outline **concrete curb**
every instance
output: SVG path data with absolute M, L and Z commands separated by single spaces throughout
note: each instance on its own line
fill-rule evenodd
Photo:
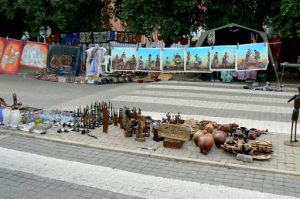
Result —
M 206 160 L 197 159 L 181 157 L 174 156 L 162 154 L 156 154 L 151 151 L 140 151 L 115 147 L 110 147 L 102 145 L 88 144 L 83 143 L 74 141 L 65 140 L 54 138 L 47 137 L 43 137 L 33 134 L 25 134 L 25 133 L 8 129 L 5 129 L 5 133 L 2 128 L 1 130 L 0 128 L 0 134 L 8 134 L 26 137 L 44 140 L 59 143 L 77 146 L 82 147 L 88 147 L 98 149 L 121 152 L 136 155 L 150 157 L 163 159 L 168 160 L 173 160 L 181 162 L 187 162 L 207 164 L 214 166 L 227 167 L 225 168 L 240 169 L 258 171 L 279 174 L 291 175 L 296 176 L 300 176 L 300 172 L 293 171 L 289 171 L 277 169 L 267 168 L 262 168 L 236 164 L 222 162 L 218 162 Z

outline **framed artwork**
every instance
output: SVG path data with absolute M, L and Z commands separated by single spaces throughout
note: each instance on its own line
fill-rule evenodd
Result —
M 35 42 L 25 42 L 21 58 L 20 63 L 22 66 L 27 66 L 36 68 L 45 69 L 47 68 L 48 50 L 48 45 L 46 44 Z
M 78 75 L 80 71 L 81 61 L 81 47 L 75 46 L 52 45 L 51 45 L 49 45 L 49 51 L 47 72 L 52 73 L 60 75 Z
M 161 50 L 156 48 L 139 48 L 138 50 L 138 54 L 137 58 L 138 58 L 137 70 L 146 71 L 161 71 Z
M 184 72 L 184 49 L 182 48 L 164 48 L 162 51 L 162 66 L 163 72 Z
M 210 68 L 210 70 L 215 71 L 231 70 L 235 70 L 236 60 L 236 46 L 230 45 L 226 46 L 215 46 L 211 48 Z
M 93 39 L 94 43 L 106 43 L 107 41 L 107 33 L 106 31 L 104 32 L 93 32 Z
M 253 43 L 255 44 L 251 44 L 239 45 L 237 48 L 237 67 L 236 69 L 240 71 L 255 70 L 266 70 L 269 62 L 268 57 L 268 45 L 263 43 Z
M 4 49 L 0 63 L 0 73 L 11 74 L 17 74 L 19 70 L 20 66 L 20 60 L 23 48 L 24 42 L 17 40 L 9 39 L 6 43 L 6 45 Z
M 186 48 L 185 70 L 185 72 L 209 72 L 210 58 L 210 54 L 211 48 L 209 47 L 196 47 L 194 48 Z
M 112 68 L 110 68 L 114 71 L 129 71 L 136 70 L 137 62 L 137 49 L 135 48 L 122 48 L 116 47 L 114 48 L 113 48 L 111 53 L 112 61 Z
M 80 43 L 92 43 L 93 41 L 93 32 L 80 32 Z

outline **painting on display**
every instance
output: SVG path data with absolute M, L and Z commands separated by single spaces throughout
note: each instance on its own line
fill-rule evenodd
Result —
M 92 43 L 93 41 L 93 32 L 80 32 L 80 43 Z
M 61 34 L 61 43 L 64 44 L 78 44 L 80 41 L 80 34 L 79 32 L 77 33 L 69 33 Z
M 117 71 L 136 70 L 137 60 L 137 49 L 135 48 L 117 48 L 117 47 L 112 49 L 111 58 L 112 56 L 112 70 Z
M 230 45 L 232 46 L 227 45 L 229 46 L 215 46 L 211 48 L 211 51 L 210 70 L 216 71 L 229 70 L 235 70 L 236 58 L 236 46 Z
M 182 48 L 164 48 L 162 51 L 162 64 L 163 72 L 184 72 L 184 49 Z
M 269 62 L 268 59 L 268 45 L 267 45 L 263 43 L 257 43 L 253 44 L 239 45 L 237 48 L 237 70 L 241 71 L 245 70 L 266 70 Z
M 195 48 L 187 48 L 186 51 L 186 56 L 185 63 L 186 61 L 185 67 L 186 65 L 185 72 L 209 72 L 210 58 L 210 52 L 211 48 L 209 47 L 197 47 Z
M 160 71 L 161 69 L 160 65 L 161 61 L 161 50 L 156 48 L 139 48 L 138 51 L 138 59 L 137 70 L 148 71 Z
M 48 50 L 48 45 L 42 43 L 32 42 L 25 42 L 21 58 L 20 63 L 22 66 L 27 66 L 36 68 L 45 69 L 47 68 Z
M 1 58 L 5 48 L 6 44 L 6 39 L 5 38 L 1 38 L 0 36 L 0 60 L 1 62 Z
M 3 52 L 0 64 L 0 73 L 11 74 L 17 74 L 19 70 L 20 66 L 20 60 L 24 43 L 21 41 L 9 39 L 6 43 L 6 46 Z
M 48 64 L 47 71 L 50 73 L 58 74 L 59 75 L 78 75 L 80 71 L 81 61 L 81 48 L 77 46 L 72 46 L 54 45 L 50 45 L 49 47 Z

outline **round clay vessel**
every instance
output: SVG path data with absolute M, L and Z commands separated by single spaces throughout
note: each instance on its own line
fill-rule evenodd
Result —
M 218 148 L 226 142 L 226 137 L 227 137 L 225 132 L 220 130 L 217 130 L 217 131 L 213 133 L 213 137 L 216 145 Z
M 212 148 L 214 144 L 214 139 L 212 135 L 213 134 L 208 133 L 202 136 L 198 139 L 198 145 L 200 149 L 200 152 L 206 155 L 207 155 L 207 154 Z
M 208 123 L 205 127 L 204 129 L 208 132 L 206 133 L 210 133 L 211 134 L 212 133 L 214 128 L 213 125 L 214 124 Z
M 194 134 L 193 138 L 195 145 L 198 146 L 198 139 L 202 136 L 204 135 L 204 131 L 200 130 L 199 130 Z

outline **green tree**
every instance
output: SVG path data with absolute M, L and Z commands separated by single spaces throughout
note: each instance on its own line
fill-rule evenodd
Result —
M 289 36 L 293 35 L 296 36 L 296 35 L 300 37 L 300 1 L 298 0 L 282 0 L 280 4 L 280 11 L 278 15 L 273 17 L 273 21 L 274 23 L 275 29 L 280 35 L 285 36 Z
M 70 31 L 87 31 L 98 30 L 109 27 L 109 18 L 111 15 L 110 7 L 111 1 L 107 0 L 79 0 L 75 1 L 71 0 L 47 0 L 39 1 L 17 0 L 0 0 L 0 17 L 3 18 L 2 23 L 7 24 L 11 22 L 19 24 L 23 24 L 22 28 L 26 29 L 34 36 L 38 35 L 40 26 L 44 25 L 48 25 L 55 31 L 67 32 Z
M 196 30 L 203 22 L 203 12 L 201 5 L 201 0 L 117 0 L 115 5 L 117 17 L 121 19 L 126 30 L 146 35 L 150 35 L 152 32 L 157 30 L 160 35 L 164 40 L 166 44 L 166 46 L 170 46 L 173 42 L 177 42 L 180 38 L 189 36 L 193 30 Z
M 262 30 L 263 23 L 267 16 L 273 16 L 277 14 L 279 9 L 278 5 L 280 4 L 280 0 L 254 0 L 256 1 L 250 0 L 221 0 L 223 1 L 215 0 L 204 0 L 204 3 L 207 8 L 205 20 L 205 24 L 207 29 L 215 28 L 221 26 L 231 23 L 235 23 L 249 27 L 255 29 Z

